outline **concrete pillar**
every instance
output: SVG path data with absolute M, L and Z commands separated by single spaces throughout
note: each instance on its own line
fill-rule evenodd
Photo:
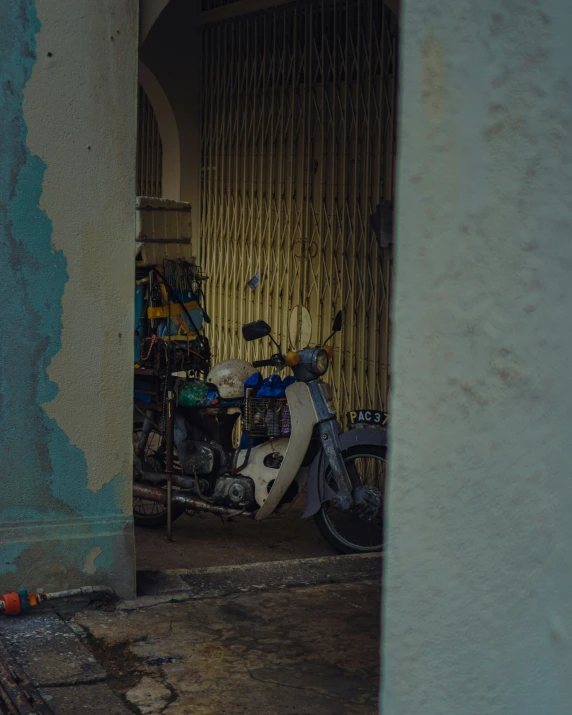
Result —
M 125 596 L 134 594 L 135 571 L 131 506 L 132 443 L 133 317 L 137 55 L 137 4 L 129 0 L 22 0 L 2 4 L 0 27 L 0 244 L 2 318 L 0 332 L 0 592 L 21 587 L 55 589 L 87 584 L 106 583 Z
M 491 0 L 407 0 L 402 10 L 400 143 L 394 324 L 391 466 L 384 596 L 382 715 L 569 714 L 572 706 L 572 219 L 572 6 L 568 0 L 518 2 Z

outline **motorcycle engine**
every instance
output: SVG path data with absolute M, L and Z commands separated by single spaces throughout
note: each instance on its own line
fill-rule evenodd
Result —
M 250 506 L 254 501 L 254 483 L 251 478 L 245 477 L 224 476 L 217 479 L 212 497 L 214 502 L 221 505 L 233 508 L 244 508 Z
M 188 474 L 203 475 L 207 475 L 213 472 L 215 464 L 215 452 L 209 445 L 204 442 L 192 440 L 184 440 L 178 444 L 178 453 L 184 472 Z

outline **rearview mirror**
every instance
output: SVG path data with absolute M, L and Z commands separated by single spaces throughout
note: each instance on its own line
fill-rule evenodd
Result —
M 341 310 L 336 314 L 333 324 L 333 332 L 337 332 L 341 331 L 342 325 L 342 318 L 343 314 Z
M 243 338 L 247 341 L 253 341 L 270 335 L 271 331 L 271 327 L 263 320 L 259 320 L 242 326 L 242 330 Z

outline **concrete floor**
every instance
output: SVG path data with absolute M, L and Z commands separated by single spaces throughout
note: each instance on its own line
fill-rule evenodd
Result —
M 149 607 L 111 612 L 87 611 L 76 615 L 74 621 L 88 634 L 87 643 L 108 675 L 107 684 L 133 711 L 146 715 L 255 715 L 373 715 L 378 712 L 380 583 L 376 580 L 356 583 L 334 584 L 241 594 L 224 597 L 155 604 Z
M 259 522 L 250 519 L 238 518 L 224 522 L 218 517 L 208 514 L 184 515 L 174 522 L 174 543 L 166 542 L 166 529 L 152 529 L 136 528 L 136 557 L 138 570 L 190 569 L 195 568 L 324 556 L 330 556 L 336 553 L 323 538 L 317 528 L 313 519 L 301 519 L 302 509 L 294 506 L 285 512 L 272 515 L 269 519 Z
M 165 530 L 136 529 L 139 597 L 133 601 L 99 604 L 72 616 L 73 609 L 28 615 L 3 622 L 0 637 L 57 715 L 76 715 L 80 712 L 109 715 L 342 715 L 376 715 L 378 711 L 381 556 L 377 555 L 338 556 L 323 539 L 312 520 L 300 520 L 301 511 L 295 508 L 261 523 L 238 519 L 226 523 L 209 515 L 184 516 L 175 523 L 175 543 L 167 543 Z
M 11 668 L 20 670 L 56 715 L 127 715 L 134 713 L 141 715 L 249 715 L 373 715 L 377 714 L 381 557 L 377 554 L 354 556 L 334 556 L 182 570 L 145 572 L 144 595 L 131 601 L 66 602 L 43 605 L 16 618 L 5 618 L 0 625 L 0 659 L 9 658 Z

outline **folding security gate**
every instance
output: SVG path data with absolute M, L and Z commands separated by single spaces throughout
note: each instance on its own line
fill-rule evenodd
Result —
M 302 0 L 203 26 L 202 163 L 203 172 L 201 218 L 200 259 L 207 275 L 208 310 L 213 320 L 210 336 L 217 360 L 238 357 L 260 359 L 273 351 L 268 341 L 246 345 L 239 331 L 242 323 L 261 318 L 271 324 L 278 342 L 288 347 L 290 309 L 301 304 L 309 310 L 313 325 L 313 344 L 328 336 L 335 311 L 344 310 L 344 328 L 334 340 L 334 368 L 328 379 L 336 390 L 340 413 L 357 406 L 386 407 L 389 376 L 389 291 L 391 263 L 388 251 L 380 247 L 369 223 L 379 201 L 393 199 L 394 117 L 396 86 L 396 18 L 381 0 Z M 247 284 L 256 275 L 260 281 L 254 288 Z

